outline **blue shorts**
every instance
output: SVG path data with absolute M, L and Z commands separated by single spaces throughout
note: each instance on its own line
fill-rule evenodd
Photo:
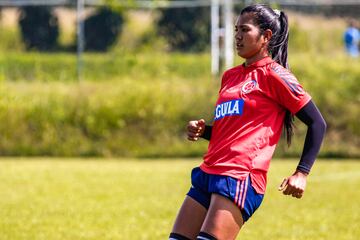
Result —
M 187 194 L 189 196 L 195 200 L 208 209 L 210 205 L 211 194 L 214 193 L 221 195 L 229 199 L 235 203 L 239 208 L 241 212 L 244 222 L 248 220 L 252 216 L 255 211 L 260 205 L 263 199 L 264 195 L 256 193 L 255 189 L 252 187 L 251 182 L 250 175 L 244 180 L 239 180 L 228 176 L 208 174 L 204 172 L 198 167 L 197 167 L 192 170 L 191 176 L 191 180 L 192 186 Z

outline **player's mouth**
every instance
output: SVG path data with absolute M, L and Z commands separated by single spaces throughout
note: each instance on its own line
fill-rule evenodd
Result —
M 245 46 L 244 45 L 240 43 L 236 43 L 236 49 L 241 49 Z

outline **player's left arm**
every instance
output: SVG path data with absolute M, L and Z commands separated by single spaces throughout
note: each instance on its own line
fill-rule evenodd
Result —
M 326 123 L 320 112 L 314 103 L 310 100 L 309 102 L 296 113 L 296 115 L 302 122 L 306 124 L 308 128 L 305 140 L 303 151 L 298 165 L 294 174 L 283 181 L 283 182 L 279 188 L 286 195 L 291 195 L 297 198 L 301 198 L 305 189 L 306 185 L 307 175 L 308 175 L 320 149 L 325 134 L 326 128 Z

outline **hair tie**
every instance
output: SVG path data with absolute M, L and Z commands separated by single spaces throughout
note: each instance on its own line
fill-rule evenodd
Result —
M 281 11 L 277 9 L 272 10 L 274 11 L 274 13 L 278 16 L 276 17 L 280 17 Z

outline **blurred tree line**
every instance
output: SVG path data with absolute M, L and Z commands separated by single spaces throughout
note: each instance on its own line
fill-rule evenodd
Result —
M 47 51 L 56 49 L 58 47 L 59 27 L 58 18 L 53 12 L 51 7 L 43 6 L 28 6 L 21 8 L 21 11 L 19 23 L 22 39 L 25 45 L 26 49 L 34 49 L 42 51 Z M 102 7 L 84 20 L 85 39 L 84 40 L 85 50 L 92 51 L 105 51 L 117 40 L 118 36 L 121 32 L 124 20 L 122 14 L 114 11 L 107 7 Z M 76 41 L 73 47 L 75 50 Z
M 205 50 L 209 44 L 210 34 L 210 7 L 198 7 L 196 8 L 183 8 L 179 9 L 169 8 L 164 8 L 159 10 L 159 17 L 156 22 L 156 34 L 160 35 L 165 38 L 171 50 L 190 51 L 197 52 Z M 58 49 L 59 27 L 59 23 L 58 18 L 54 12 L 52 7 L 44 6 L 27 6 L 20 9 L 20 15 L 19 24 L 22 40 L 27 50 L 33 49 L 43 51 L 49 51 Z M 124 11 L 110 5 L 100 7 L 92 14 L 84 20 L 84 29 L 85 33 L 84 45 L 86 51 L 106 51 L 115 43 L 121 34 L 127 34 L 122 32 L 125 20 Z M 70 48 L 75 50 L 76 40 Z
M 156 10 L 158 17 L 154 18 L 154 35 L 150 41 L 159 36 L 165 40 L 170 50 L 200 52 L 205 50 L 209 47 L 210 31 L 210 7 L 205 7 L 187 8 L 161 8 Z M 122 8 L 115 4 L 113 0 L 104 0 L 105 5 L 99 7 L 89 16 L 84 20 L 85 32 L 85 36 L 84 43 L 86 51 L 106 51 L 115 43 L 122 34 L 128 34 L 124 31 L 124 26 L 127 20 L 125 8 Z M 34 49 L 42 51 L 46 51 L 59 49 L 59 23 L 58 18 L 51 7 L 43 6 L 28 6 L 20 9 L 21 13 L 19 23 L 22 39 L 26 49 Z M 348 7 L 342 6 L 341 11 L 336 12 L 337 8 L 331 6 L 323 7 L 306 6 L 295 10 L 311 13 L 324 14 L 346 15 L 350 16 L 352 12 Z M 244 4 L 235 4 L 233 12 L 238 13 L 243 8 Z M 72 50 L 76 50 L 76 39 L 69 48 Z M 292 9 L 291 5 L 286 8 Z

